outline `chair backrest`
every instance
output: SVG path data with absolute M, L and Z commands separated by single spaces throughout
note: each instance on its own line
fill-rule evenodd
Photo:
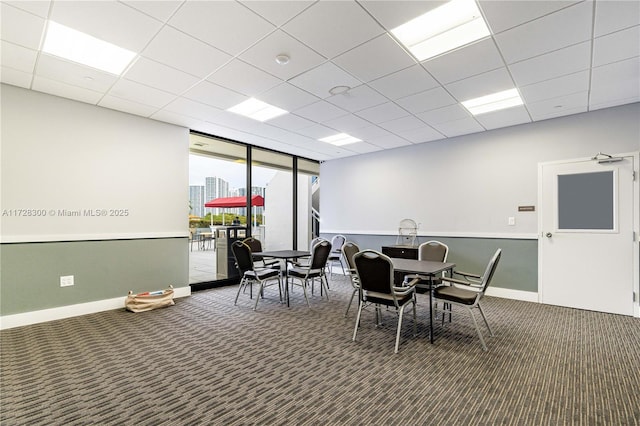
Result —
M 258 240 L 252 237 L 249 237 L 243 240 L 242 241 L 242 242 L 249 246 L 251 250 L 254 253 L 263 251 L 262 250 L 262 246 L 260 240 Z
M 433 240 L 420 244 L 418 250 L 418 259 L 422 260 L 444 262 L 446 262 L 447 257 L 449 249 L 447 245 L 438 241 Z
M 360 280 L 360 286 L 366 298 L 366 292 L 371 292 L 386 295 L 391 295 L 395 301 L 395 296 L 392 289 L 394 281 L 394 270 L 392 262 L 388 256 L 376 251 L 367 249 L 359 252 L 354 255 L 354 262 L 356 266 L 356 270 Z
M 315 245 L 311 251 L 311 258 L 309 262 L 309 269 L 314 270 L 323 269 L 326 265 L 332 247 L 330 242 L 326 240 L 322 240 Z
M 335 252 L 339 252 L 346 241 L 346 237 L 343 235 L 338 234 L 334 236 L 333 235 L 331 242 L 332 250 Z
M 356 267 L 353 259 L 354 255 L 360 251 L 358 245 L 350 241 L 348 241 L 342 246 L 341 250 L 345 259 L 346 259 L 349 269 L 355 272 Z
M 245 243 L 241 241 L 236 241 L 232 243 L 231 247 L 235 258 L 237 267 L 241 275 L 248 271 L 253 270 L 253 260 L 251 248 Z
M 490 284 L 498 264 L 501 257 L 501 250 L 502 249 L 498 248 L 489 262 L 482 277 L 482 280 L 480 293 L 483 295 L 486 289 Z
M 322 241 L 325 241 L 326 239 L 322 237 L 314 237 L 310 242 L 309 247 L 309 251 L 311 252 L 316 244 Z

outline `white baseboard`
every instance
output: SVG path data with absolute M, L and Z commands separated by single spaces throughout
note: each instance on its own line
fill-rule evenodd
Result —
M 510 299 L 539 303 L 538 293 L 519 290 L 508 289 L 499 287 L 489 287 L 486 291 L 486 295 L 491 296 Z
M 126 296 L 109 299 L 66 306 L 4 316 L 0 316 L 0 330 L 56 320 L 105 311 L 119 309 L 123 309 Z M 174 298 L 186 297 L 191 295 L 191 289 L 188 285 L 187 287 L 174 288 Z

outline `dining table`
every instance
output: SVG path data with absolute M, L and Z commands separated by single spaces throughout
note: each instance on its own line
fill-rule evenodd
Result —
M 300 258 L 307 257 L 311 255 L 310 251 L 298 250 L 273 250 L 271 251 L 265 251 L 252 253 L 253 256 L 266 258 L 270 258 L 281 259 L 285 261 L 285 274 L 286 272 L 287 262 L 292 261 Z M 289 286 L 288 275 L 286 275 L 285 280 L 285 299 L 288 307 L 290 306 L 289 295 Z
M 391 260 L 395 271 L 411 274 L 416 274 L 428 277 L 429 286 L 428 290 L 429 298 L 429 319 L 430 343 L 434 343 L 433 318 L 433 304 L 432 287 L 435 276 L 444 272 L 447 272 L 451 275 L 456 264 L 451 262 L 444 262 L 421 260 L 401 258 L 393 258 L 392 256 Z

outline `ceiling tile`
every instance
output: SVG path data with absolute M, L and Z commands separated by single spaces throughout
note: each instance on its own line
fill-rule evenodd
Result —
M 297 133 L 317 140 L 330 136 L 337 134 L 338 132 L 334 129 L 318 124 L 314 124 L 314 125 L 297 130 Z
M 364 140 L 367 142 L 375 146 L 385 149 L 391 149 L 411 145 L 411 142 L 405 139 L 391 133 L 382 137 L 375 137 Z
M 498 34 L 494 37 L 507 63 L 509 64 L 588 40 L 591 36 L 592 10 L 592 1 L 585 1 L 538 19 Z
M 121 2 L 147 14 L 165 23 L 176 11 L 183 2 L 182 0 L 177 1 L 165 0 L 120 0 Z
M 0 62 L 2 66 L 29 73 L 33 73 L 38 52 L 35 50 L 30 49 L 11 43 L 4 41 L 2 41 L 0 45 L 0 51 L 1 57 Z
M 398 134 L 412 130 L 418 129 L 426 126 L 426 124 L 417 118 L 413 116 L 408 116 L 388 121 L 379 124 L 380 127 L 396 134 Z
M 425 126 L 407 131 L 399 132 L 398 135 L 414 143 L 422 143 L 437 140 L 445 138 L 441 133 L 429 126 Z
M 425 1 L 382 0 L 360 0 L 359 3 L 366 9 L 386 28 L 390 30 L 430 11 L 448 2 L 448 0 L 438 1 L 435 0 Z
M 123 78 L 144 84 L 148 86 L 176 94 L 182 93 L 197 83 L 199 79 L 191 75 L 151 60 L 140 57 L 126 73 Z
M 338 2 L 330 1 L 318 1 L 310 7 L 283 26 L 285 31 L 329 59 L 334 57 L 385 32 L 357 3 L 342 1 Z
M 488 130 L 498 128 L 511 126 L 530 122 L 531 120 L 528 113 L 524 107 L 525 106 L 519 106 L 475 116 L 475 119 L 484 127 Z
M 33 77 L 32 73 L 28 73 L 14 69 L 2 66 L 0 69 L 0 82 L 12 85 L 29 89 L 30 88 Z
M 107 95 L 100 101 L 98 105 L 107 108 L 145 117 L 149 117 L 156 109 L 156 108 L 130 100 L 119 98 L 115 96 Z
M 446 86 L 447 90 L 457 99 L 462 102 L 471 99 L 514 88 L 515 86 L 506 68 L 501 68 L 496 70 L 485 73 L 452 83 Z
M 188 91 L 183 94 L 184 97 L 212 106 L 225 110 L 247 99 L 247 97 L 243 95 L 206 81 L 204 81 L 199 83 Z
M 592 72 L 590 102 L 590 108 L 595 109 L 640 101 L 640 85 L 638 77 L 640 73 L 640 56 L 623 61 L 594 68 Z
M 535 83 L 584 70 L 589 69 L 591 62 L 591 42 L 585 42 L 562 49 L 513 64 L 508 66 L 515 81 L 518 86 L 523 86 Z
M 527 105 L 531 103 L 579 92 L 583 92 L 589 90 L 589 84 L 590 72 L 586 70 L 576 73 L 567 75 L 526 86 L 520 87 L 520 92 L 523 99 Z
M 333 62 L 364 82 L 367 82 L 403 69 L 415 64 L 415 60 L 410 57 L 388 34 L 384 34 L 359 46 L 335 58 Z
M 0 5 L 0 33 L 1 39 L 24 47 L 36 50 L 39 48 L 40 43 L 44 29 L 45 23 L 44 19 L 20 9 L 15 8 L 2 2 Z
M 634 57 L 640 56 L 640 25 L 634 27 L 594 39 L 593 48 L 593 66 L 598 66 L 627 59 Z
M 155 37 L 142 53 L 143 56 L 193 75 L 203 78 L 219 68 L 230 60 L 231 56 L 207 44 L 169 26 L 165 26 Z
M 485 130 L 473 117 L 469 117 L 460 120 L 450 121 L 441 123 L 433 124 L 433 127 L 447 137 L 452 137 L 474 133 L 480 132 Z
M 192 117 L 185 116 L 180 114 L 164 110 L 160 110 L 152 114 L 150 118 L 160 121 L 170 123 L 190 129 L 198 129 L 203 127 L 204 123 Z
M 137 52 L 141 51 L 161 28 L 162 23 L 137 10 L 118 2 L 110 1 L 64 1 L 53 3 L 50 19 L 58 23 L 75 29 L 126 49 Z
M 370 142 L 376 140 L 398 138 L 397 136 L 390 132 L 380 127 L 375 125 L 370 126 L 361 128 L 353 130 L 350 134 L 355 137 Z
M 298 116 L 294 114 L 288 113 L 290 114 L 284 114 L 269 120 L 269 124 L 275 126 L 291 131 L 296 131 L 303 128 L 312 126 L 316 123 L 307 119 Z
M 570 113 L 586 112 L 588 108 L 588 100 L 589 94 L 587 90 L 583 92 L 575 93 L 533 103 L 527 105 L 528 110 L 534 120 L 542 120 L 567 115 Z
M 366 119 L 374 123 L 380 123 L 403 117 L 409 115 L 407 111 L 392 102 L 386 102 L 386 103 L 370 108 L 365 109 L 357 112 L 357 115 Z
M 288 82 L 323 99 L 332 96 L 329 92 L 330 89 L 337 86 L 342 86 L 355 87 L 361 85 L 360 81 L 331 62 L 327 62 L 294 78 Z
M 348 133 L 354 130 L 370 126 L 371 123 L 356 116 L 352 114 L 349 114 L 330 120 L 323 122 L 327 126 L 333 128 L 342 132 Z
M 445 84 L 459 80 L 478 74 L 499 68 L 504 67 L 504 63 L 494 43 L 493 39 L 488 38 L 475 43 L 423 62 L 423 66 L 441 83 Z
M 207 80 L 230 89 L 249 96 L 256 96 L 280 84 L 281 80 L 257 68 L 242 61 L 235 59 L 208 77 Z
M 119 79 L 115 75 L 97 70 L 89 67 L 63 60 L 59 58 L 45 54 L 40 54 L 36 68 L 36 74 L 42 77 L 61 82 L 74 86 L 81 87 L 99 92 L 105 92 Z
M 332 96 L 326 99 L 329 102 L 351 112 L 359 111 L 366 108 L 386 102 L 386 98 L 366 85 L 362 85 L 352 89 L 344 93 Z
M 549 14 L 569 6 L 577 2 L 574 0 L 569 1 L 561 0 L 545 1 L 541 0 L 531 1 L 507 1 L 479 0 L 480 6 L 494 35 L 511 28 L 525 23 Z
M 159 108 L 164 106 L 174 99 L 175 95 L 132 81 L 124 79 L 120 79 L 107 94 L 122 99 L 132 101 L 140 104 Z
M 640 2 L 636 1 L 618 0 L 609 0 L 607 1 L 596 1 L 595 17 L 594 36 L 598 37 L 626 28 L 633 26 L 640 25 Z
M 22 0 L 12 1 L 3 0 L 3 3 L 5 3 L 33 14 L 46 19 L 48 15 L 51 1 L 47 0 L 34 0 L 26 1 Z
M 456 103 L 456 100 L 441 87 L 429 90 L 413 95 L 396 100 L 396 103 L 412 113 L 415 114 L 426 111 L 439 108 Z
M 33 82 L 32 89 L 38 91 L 79 101 L 91 104 L 97 104 L 104 94 L 84 88 L 37 76 L 34 77 Z
M 266 1 L 262 0 L 260 1 L 239 1 L 245 6 L 249 8 L 276 26 L 281 26 L 315 2 L 315 0 L 311 1 L 290 0 L 286 1 L 276 1 L 272 0 Z
M 321 64 L 327 60 L 324 57 L 318 54 L 283 31 L 278 30 L 263 39 L 242 54 L 241 53 L 240 58 L 283 80 L 287 80 Z M 285 53 L 290 59 L 288 64 L 277 64 L 275 57 Z
M 330 103 L 324 101 L 320 101 L 296 110 L 295 111 L 296 114 L 315 122 L 322 123 L 336 118 L 348 114 L 348 112 Z
M 354 152 L 361 154 L 379 151 L 383 148 L 373 145 L 367 142 L 361 141 L 363 142 L 358 142 L 346 145 L 345 147 Z
M 417 114 L 415 115 L 421 120 L 430 125 L 452 121 L 460 120 L 469 117 L 469 113 L 464 107 L 459 104 L 455 104 L 444 107 Z
M 395 100 L 404 97 L 437 87 L 438 83 L 419 65 L 415 65 L 408 68 L 370 82 L 368 84 L 391 100 Z
M 288 111 L 292 111 L 315 102 L 319 101 L 319 98 L 288 83 L 283 83 L 265 92 L 260 94 L 259 98 L 263 101 Z
M 175 15 L 170 19 L 169 24 L 231 55 L 236 55 L 261 39 L 275 29 L 273 25 L 250 10 L 237 2 L 225 1 L 192 1 L 184 3 Z
M 167 105 L 163 110 L 198 119 L 199 120 L 210 120 L 222 111 L 218 108 L 181 97 L 174 100 Z

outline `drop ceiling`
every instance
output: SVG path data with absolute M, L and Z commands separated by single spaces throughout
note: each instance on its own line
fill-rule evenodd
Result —
M 178 125 L 201 132 L 318 160 L 328 160 L 422 143 L 640 101 L 640 1 L 581 1 L 476 1 L 491 31 L 491 36 L 420 63 L 391 34 L 390 30 L 444 3 L 440 1 L 55 1 L 1 1 L 1 82 Z M 137 53 L 136 58 L 122 75 L 117 76 L 42 53 L 41 48 L 49 19 Z M 516 87 L 525 104 L 473 117 L 462 105 L 462 101 Z M 252 97 L 290 112 L 262 123 L 230 112 L 226 109 Z M 362 141 L 338 147 L 318 140 L 339 133 L 346 133 Z M 331 88 L 347 85 L 348 91 L 332 95 Z M 277 55 L 288 55 L 288 64 L 276 63 Z

